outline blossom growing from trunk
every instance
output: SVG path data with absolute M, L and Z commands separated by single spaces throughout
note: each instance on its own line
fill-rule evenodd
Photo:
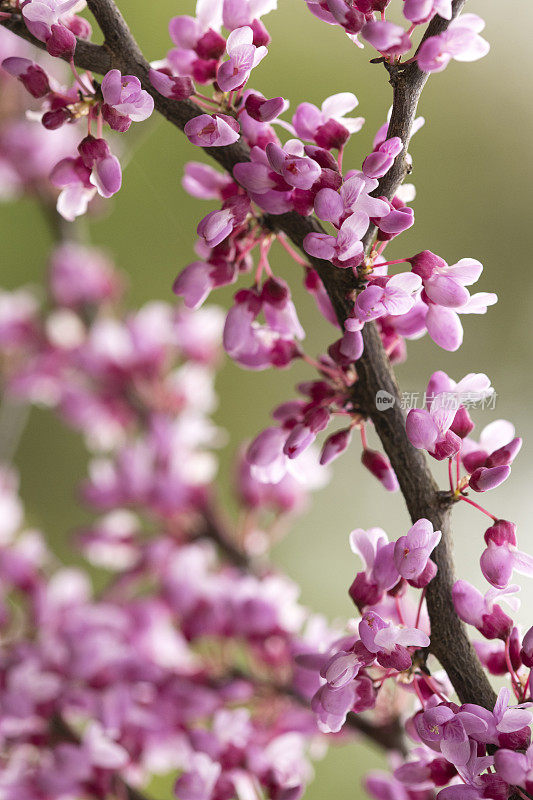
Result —
M 238 140 L 240 127 L 238 122 L 231 116 L 220 114 L 212 115 L 202 114 L 188 121 L 183 130 L 191 143 L 203 147 L 216 147 L 225 146 Z
M 359 132 L 364 123 L 364 118 L 360 117 L 355 118 L 345 116 L 357 107 L 358 103 L 357 97 L 348 91 L 328 97 L 322 104 L 320 109 L 311 103 L 303 103 L 298 106 L 292 119 L 292 124 L 297 134 L 302 140 L 315 142 L 319 146 L 328 149 L 342 147 L 353 133 Z
M 503 748 L 496 751 L 494 758 L 495 767 L 499 775 L 510 785 L 519 786 L 525 789 L 529 794 L 533 789 L 533 745 L 530 745 L 525 753 L 515 751 Z
M 82 8 L 86 4 L 78 0 L 32 0 L 24 4 L 22 10 L 23 19 L 30 32 L 39 40 L 46 43 L 47 50 L 53 56 L 72 57 L 76 47 L 76 37 L 65 24 L 68 20 L 68 15 Z
M 422 45 L 417 55 L 418 64 L 421 70 L 427 72 L 440 72 L 447 66 L 451 59 L 458 61 L 474 61 L 480 59 L 488 53 L 490 48 L 488 42 L 479 35 L 485 26 L 484 21 L 478 16 L 474 14 L 462 14 L 451 21 L 445 32 L 437 36 L 429 37 Z
M 400 26 L 388 21 L 383 20 L 366 22 L 361 31 L 361 36 L 380 52 L 389 56 L 400 56 L 407 52 L 411 49 L 411 41 L 405 30 Z
M 368 530 L 356 529 L 350 533 L 350 546 L 352 551 L 360 557 L 365 566 L 365 570 L 357 575 L 349 591 L 351 597 L 355 604 L 361 609 L 369 605 L 374 605 L 380 601 L 384 593 L 395 586 L 401 578 L 394 562 L 394 542 L 389 542 L 386 532 L 379 528 L 372 528 Z
M 358 628 L 361 641 L 369 652 L 375 653 L 378 663 L 387 669 L 391 668 L 401 671 L 409 668 L 412 663 L 411 656 L 407 648 L 411 646 L 420 647 L 427 647 L 430 642 L 429 636 L 417 628 L 409 628 L 395 625 L 391 622 L 385 622 L 376 612 L 365 612 Z
M 520 605 L 520 601 L 513 595 L 520 590 L 518 586 L 509 586 L 503 590 L 490 589 L 483 595 L 474 587 L 465 580 L 457 580 L 454 585 L 452 595 L 455 609 L 459 617 L 465 622 L 477 628 L 484 637 L 491 640 L 498 638 L 504 640 L 509 636 L 512 628 L 512 620 L 502 609 L 496 601 L 501 599 L 507 603 L 512 610 L 516 611 Z
M 129 129 L 132 121 L 138 122 L 146 120 L 152 114 L 154 107 L 154 101 L 150 94 L 141 88 L 141 83 L 137 77 L 130 75 L 122 75 L 118 69 L 111 69 L 103 78 L 101 88 L 104 101 L 102 108 L 103 116 L 112 129 L 123 132 Z
M 407 19 L 416 24 L 422 24 L 427 22 L 436 14 L 445 19 L 452 20 L 452 4 L 451 0 L 404 0 L 403 14 Z
M 401 273 L 390 277 L 377 277 L 357 296 L 355 311 L 359 319 L 364 322 L 389 314 L 394 316 L 408 313 L 415 305 L 415 296 L 421 286 L 421 281 L 419 277 L 410 273 Z
M 221 64 L 218 69 L 216 79 L 222 91 L 227 92 L 238 88 L 244 85 L 248 79 L 252 69 L 258 65 L 267 54 L 267 48 L 263 46 L 257 47 L 253 44 L 254 34 L 252 28 L 246 26 L 232 30 L 226 43 L 226 49 L 229 59 Z
M 436 574 L 436 568 L 430 557 L 431 552 L 438 544 L 441 538 L 441 531 L 433 531 L 433 526 L 428 519 L 420 519 L 410 528 L 406 535 L 401 537 L 396 541 L 394 551 L 394 561 L 399 574 L 404 578 L 418 587 L 425 585 L 424 580 L 420 583 L 421 579 L 425 579 L 426 584 Z
M 307 234 L 304 241 L 304 247 L 307 253 L 316 258 L 333 261 L 335 265 L 344 268 L 349 268 L 361 262 L 363 251 L 362 238 L 368 227 L 368 217 L 363 211 L 357 211 L 346 218 L 340 227 L 336 237 L 328 234 L 314 233 Z

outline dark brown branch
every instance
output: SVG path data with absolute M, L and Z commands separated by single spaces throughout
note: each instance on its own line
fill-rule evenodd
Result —
M 355 399 L 362 412 L 370 417 L 395 470 L 412 520 L 427 518 L 444 534 L 435 554 L 439 572 L 428 588 L 427 599 L 432 631 L 431 649 L 446 670 L 461 701 L 475 703 L 490 708 L 494 705 L 495 695 L 468 638 L 465 627 L 455 614 L 451 594 L 454 578 L 450 521 L 451 500 L 439 492 L 423 454 L 411 446 L 406 437 L 404 415 L 400 407 L 400 396 L 393 371 L 383 348 L 377 328 L 373 323 L 364 327 L 365 352 L 356 365 L 359 377 Z M 89 7 L 103 31 L 106 43 L 101 47 L 82 42 L 78 43 L 74 61 L 82 68 L 104 73 L 113 66 L 140 78 L 143 87 L 154 96 L 156 110 L 182 130 L 187 121 L 203 112 L 191 101 L 180 102 L 164 98 L 155 91 L 148 80 L 148 65 L 120 12 L 112 0 L 88 0 Z M 406 153 L 420 95 L 428 77 L 414 62 L 406 66 L 396 65 L 388 68 L 393 89 L 393 107 L 388 136 L 401 136 L 404 148 L 390 171 L 381 181 L 376 193 L 391 198 L 406 175 Z M 333 304 L 339 320 L 342 324 L 353 308 L 353 292 L 357 287 L 357 279 L 347 270 L 339 270 L 326 261 L 310 259 L 320 276 Z M 271 229 L 282 231 L 301 249 L 304 237 L 310 232 L 322 229 L 318 221 L 292 212 L 264 220 Z M 230 172 L 236 163 L 249 160 L 248 148 L 240 141 L 227 147 L 206 148 L 207 153 Z M 15 17 L 1 24 L 42 48 L 28 32 L 21 20 Z M 394 399 L 394 405 L 386 411 L 379 411 L 374 403 L 378 390 L 388 391 Z M 424 38 L 444 32 L 449 23 L 436 15 L 428 27 Z M 462 9 L 466 0 L 453 0 L 454 18 Z M 370 229 L 365 238 L 367 253 L 374 233 Z

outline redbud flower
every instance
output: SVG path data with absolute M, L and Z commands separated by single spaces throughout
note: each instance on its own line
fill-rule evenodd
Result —
M 318 145 L 327 149 L 335 148 L 344 145 L 350 135 L 360 130 L 364 123 L 364 118 L 360 117 L 354 118 L 346 117 L 358 104 L 357 98 L 353 93 L 345 92 L 328 97 L 322 104 L 320 109 L 310 103 L 303 103 L 298 106 L 292 119 L 292 123 L 298 137 L 304 140 L 314 142 Z
M 64 218 L 70 221 L 83 214 L 87 211 L 88 204 L 96 193 L 96 189 L 91 182 L 91 170 L 84 164 L 83 159 L 79 158 L 66 158 L 57 163 L 50 175 L 50 182 L 55 186 L 62 189 L 57 201 L 57 211 Z
M 239 272 L 236 264 L 225 261 L 215 263 L 196 261 L 188 265 L 178 276 L 173 285 L 173 291 L 176 295 L 184 297 L 185 306 L 189 309 L 194 310 L 200 307 L 214 288 L 231 284 L 237 280 Z
M 352 213 L 359 211 L 364 213 L 370 218 L 379 218 L 389 214 L 389 204 L 378 198 L 374 198 L 369 194 L 378 186 L 378 181 L 361 174 L 353 174 L 346 179 L 338 191 L 330 188 L 320 189 L 315 196 L 314 205 L 315 212 L 320 219 L 332 222 L 337 228 Z
M 22 6 L 22 14 L 27 27 L 34 36 L 41 41 L 46 43 L 47 49 L 50 54 L 57 57 L 61 56 L 72 57 L 76 46 L 76 37 L 63 23 L 62 18 L 79 6 L 79 0 L 31 0 Z
M 231 198 L 224 202 L 222 209 L 213 211 L 204 217 L 197 226 L 197 233 L 204 241 L 208 247 L 213 248 L 219 244 L 231 234 L 233 230 L 243 223 L 250 211 L 250 202 L 248 197 L 240 196 Z
M 386 622 L 377 614 L 373 612 L 365 612 L 358 628 L 361 640 L 369 652 L 376 654 L 377 661 L 385 668 L 391 668 L 401 671 L 409 668 L 413 662 L 407 646 L 426 647 L 431 643 L 429 637 L 422 631 L 416 628 L 409 628 L 395 625 L 391 622 Z
M 360 557 L 365 566 L 365 571 L 358 573 L 349 590 L 350 596 L 359 609 L 369 605 L 374 605 L 380 601 L 383 594 L 398 583 L 400 577 L 394 562 L 394 543 L 388 541 L 387 533 L 379 528 L 372 528 L 368 530 L 356 529 L 350 533 L 350 549 Z
M 101 88 L 104 101 L 102 108 L 103 116 L 112 129 L 122 132 L 127 131 L 133 121 L 139 122 L 145 120 L 152 114 L 154 107 L 154 101 L 150 94 L 141 88 L 141 83 L 137 77 L 130 75 L 122 75 L 118 69 L 112 69 L 103 78 Z
M 382 20 L 365 23 L 361 31 L 361 36 L 380 52 L 384 54 L 397 56 L 402 55 L 410 50 L 411 46 L 411 41 L 405 30 L 401 27 L 393 23 Z
M 118 160 L 111 152 L 107 143 L 104 139 L 98 139 L 88 135 L 79 143 L 78 150 L 85 166 L 91 170 L 90 182 L 97 188 L 100 195 L 107 198 L 119 191 L 122 181 L 121 168 Z
M 329 464 L 343 453 L 349 445 L 352 433 L 349 428 L 338 431 L 327 438 L 323 445 L 320 457 L 320 464 L 325 465 Z
M 470 294 L 465 287 L 476 282 L 482 273 L 483 267 L 478 260 L 465 258 L 450 266 L 442 259 L 429 251 L 425 251 L 407 260 L 411 263 L 412 271 L 421 276 L 426 295 L 430 300 L 439 305 L 452 308 L 459 308 L 465 305 L 470 299 Z
M 403 14 L 407 19 L 416 24 L 422 24 L 427 22 L 436 14 L 445 19 L 451 20 L 452 16 L 452 0 L 404 0 Z
M 399 486 L 397 478 L 388 458 L 380 452 L 364 448 L 361 458 L 362 464 L 368 469 L 370 473 L 376 477 L 387 491 L 394 492 L 398 490 Z
M 245 102 L 245 109 L 249 116 L 260 122 L 272 122 L 288 107 L 288 103 L 281 97 L 270 99 L 265 98 L 257 92 L 251 92 L 247 94 Z
M 282 176 L 289 186 L 301 189 L 310 189 L 316 181 L 321 176 L 321 169 L 317 162 L 307 157 L 286 150 L 291 147 L 291 141 L 285 145 L 285 149 L 278 145 L 270 142 L 266 147 L 266 154 L 271 167 L 277 173 Z M 295 143 L 298 150 L 301 146 L 300 143 Z M 303 154 L 303 148 L 301 150 Z
M 469 737 L 481 737 L 487 730 L 487 723 L 476 714 L 463 711 L 455 711 L 447 705 L 441 704 L 415 715 L 415 728 L 421 740 L 430 748 L 441 752 L 446 759 L 457 767 L 463 767 L 468 763 L 471 753 L 470 741 Z
M 207 164 L 196 162 L 188 162 L 185 167 L 182 182 L 183 188 L 192 196 L 202 199 L 225 199 L 227 193 L 231 193 L 234 187 L 234 183 L 231 178 L 226 173 L 222 173 Z
M 15 77 L 19 79 L 29 93 L 36 98 L 41 98 L 48 94 L 51 90 L 48 77 L 46 73 L 40 66 L 29 59 L 17 57 L 11 57 L 3 60 L 2 64 L 2 68 Z
M 195 145 L 204 147 L 223 146 L 236 142 L 239 138 L 240 125 L 233 117 L 221 114 L 213 115 L 202 114 L 188 121 L 184 127 L 184 131 L 190 142 Z
M 484 21 L 478 16 L 474 14 L 462 14 L 452 21 L 445 32 L 437 36 L 431 37 L 422 44 L 417 56 L 418 63 L 421 70 L 427 72 L 438 72 L 444 70 L 452 58 L 458 61 L 473 61 L 483 57 L 489 52 L 490 44 L 478 34 L 486 27 Z
M 326 260 L 333 260 L 336 266 L 347 268 L 353 266 L 355 262 L 360 263 L 363 253 L 362 238 L 368 227 L 368 216 L 363 212 L 359 211 L 350 215 L 341 225 L 337 237 L 325 234 L 315 233 L 308 233 L 304 240 L 304 248 L 309 255 Z
M 165 97 L 177 100 L 185 100 L 195 93 L 195 87 L 190 77 L 186 76 L 175 76 L 168 70 L 163 68 L 153 69 L 149 69 L 149 78 L 152 85 L 159 93 Z
M 533 745 L 530 745 L 525 753 L 517 752 L 513 750 L 503 749 L 497 750 L 494 756 L 494 764 L 497 772 L 509 785 L 520 786 L 530 793 L 533 791 Z
M 265 46 L 257 47 L 253 44 L 253 33 L 252 28 L 245 26 L 232 31 L 227 40 L 226 49 L 229 59 L 221 64 L 218 69 L 216 79 L 218 84 L 222 91 L 227 92 L 242 86 L 248 79 L 252 69 L 258 65 L 267 54 L 267 50 Z
M 519 591 L 519 587 L 515 585 L 509 586 L 503 590 L 497 589 L 490 589 L 483 595 L 474 587 L 466 581 L 458 579 L 453 586 L 452 595 L 455 609 L 458 615 L 464 622 L 477 628 L 486 639 L 500 639 L 505 640 L 512 630 L 512 619 L 504 613 L 501 606 L 495 602 L 502 598 L 515 612 L 520 606 L 520 600 L 512 596 Z
M 371 320 L 387 314 L 393 315 L 402 315 L 410 311 L 415 303 L 415 295 L 421 287 L 421 281 L 419 277 L 409 273 L 401 273 L 390 277 L 378 277 L 367 286 L 357 297 L 355 311 L 361 321 Z
M 368 155 L 363 163 L 362 170 L 365 176 L 372 178 L 379 178 L 384 176 L 389 170 L 394 162 L 395 157 L 403 150 L 403 142 L 398 136 L 384 141 L 369 155 Z
M 395 544 L 394 553 L 394 561 L 399 574 L 408 581 L 414 581 L 419 578 L 426 569 L 432 551 L 438 544 L 441 538 L 441 531 L 433 531 L 433 526 L 429 520 L 420 518 L 410 529 L 406 535 L 399 538 Z

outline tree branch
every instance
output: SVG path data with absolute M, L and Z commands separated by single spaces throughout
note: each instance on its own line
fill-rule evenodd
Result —
M 363 332 L 365 351 L 357 364 L 358 380 L 354 398 L 361 411 L 372 419 L 379 437 L 396 473 L 412 520 L 427 518 L 442 532 L 442 539 L 434 555 L 438 568 L 437 575 L 428 586 L 427 600 L 432 632 L 431 649 L 447 672 L 460 700 L 492 708 L 495 701 L 495 694 L 471 644 L 463 624 L 456 615 L 451 594 L 454 578 L 450 516 L 452 502 L 449 496 L 439 492 L 422 452 L 413 448 L 406 436 L 404 415 L 400 405 L 400 396 L 394 373 L 384 350 L 376 325 L 366 323 Z M 154 98 L 156 109 L 173 124 L 182 130 L 187 121 L 204 112 L 194 102 L 166 99 L 155 91 L 148 79 L 149 66 L 113 0 L 88 0 L 88 5 L 104 33 L 105 41 L 102 47 L 79 41 L 74 60 L 79 67 L 102 73 L 114 67 L 139 78 L 143 86 Z M 419 99 L 428 77 L 414 61 L 407 65 L 389 66 L 390 81 L 393 87 L 393 106 L 388 135 L 402 138 L 405 146 L 390 171 L 381 181 L 376 193 L 391 198 L 407 173 L 406 154 Z M 341 270 L 322 260 L 310 258 L 305 254 L 322 279 L 341 325 L 353 309 L 353 292 L 358 286 L 358 279 L 348 270 Z M 317 220 L 292 212 L 274 217 L 266 215 L 265 223 L 271 230 L 284 232 L 300 250 L 307 233 L 323 230 Z M 236 163 L 249 160 L 249 151 L 245 144 L 240 141 L 227 147 L 205 148 L 206 152 L 230 173 Z M 4 26 L 41 48 L 42 44 L 30 35 L 19 16 L 14 14 L 10 20 L 1 22 Z M 389 391 L 395 402 L 387 411 L 376 409 L 375 397 L 378 390 Z M 449 23 L 436 15 L 428 26 L 424 39 L 445 31 Z M 462 9 L 466 0 L 453 0 L 454 18 Z M 370 248 L 374 230 L 369 228 L 364 240 L 366 251 Z

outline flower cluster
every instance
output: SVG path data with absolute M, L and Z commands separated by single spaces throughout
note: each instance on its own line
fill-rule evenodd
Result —
M 100 83 L 74 66 L 78 41 L 92 35 L 78 0 L 5 1 L 0 18 L 23 22 L 49 53 L 43 59 L 2 32 L 2 83 L 12 93 L 0 131 L 2 196 L 26 192 L 56 205 L 67 221 L 85 213 L 97 195 L 108 199 L 121 187 L 121 167 L 103 130 L 121 133 L 150 116 L 156 102 L 186 110 L 185 135 L 194 146 L 213 150 L 231 170 L 226 174 L 195 160 L 186 166 L 182 186 L 193 197 L 218 203 L 197 224 L 196 259 L 178 274 L 172 289 L 185 305 L 152 302 L 133 312 L 122 311 L 123 281 L 103 252 L 65 240 L 51 254 L 47 300 L 26 289 L 0 293 L 0 368 L 10 400 L 47 406 L 83 436 L 91 458 L 80 496 L 95 515 L 77 532 L 76 545 L 89 566 L 107 575 L 99 592 L 93 590 L 87 569 L 58 566 L 39 531 L 26 528 L 14 471 L 0 468 L 1 796 L 9 800 L 126 797 L 158 774 L 173 775 L 179 800 L 299 800 L 311 775 L 310 757 L 319 752 L 325 735 L 357 728 L 378 734 L 399 725 L 415 746 L 394 740 L 393 774 L 369 774 L 365 787 L 379 800 L 503 800 L 533 790 L 532 711 L 533 627 L 524 633 L 510 615 L 520 607 L 513 572 L 533 577 L 533 557 L 518 548 L 516 525 L 487 511 L 469 496 L 494 489 L 507 479 L 522 444 L 510 422 L 493 420 L 474 441 L 470 406 L 489 401 L 495 392 L 485 374 L 471 373 L 457 383 L 441 370 L 431 375 L 423 407 L 396 418 L 402 458 L 373 449 L 368 439 L 375 413 L 360 390 L 370 336 L 393 365 L 406 357 L 406 341 L 426 334 L 445 351 L 456 351 L 463 342 L 462 314 L 483 314 L 498 298 L 489 292 L 470 293 L 484 267 L 469 257 L 451 265 L 430 250 L 387 261 L 385 248 L 414 224 L 414 189 L 395 180 L 412 163 L 406 145 L 424 120 L 394 136 L 394 124 L 382 124 L 356 170 L 343 167 L 345 146 L 365 121 L 352 115 L 359 102 L 352 92 L 335 93 L 319 106 L 303 101 L 289 118 L 285 97 L 266 97 L 249 85 L 269 52 L 270 37 L 261 19 L 277 6 L 276 0 L 198 0 L 195 15 L 170 19 L 171 51 L 137 76 L 110 69 Z M 456 703 L 448 674 L 434 670 L 435 636 L 428 604 L 447 568 L 443 553 L 444 518 L 413 512 L 412 526 L 390 539 L 380 527 L 352 530 L 349 546 L 363 563 L 348 590 L 357 614 L 338 630 L 298 603 L 298 587 L 268 565 L 265 556 L 284 524 L 330 476 L 327 465 L 347 449 L 358 429 L 364 467 L 391 493 L 406 483 L 401 461 L 416 448 L 447 464 L 449 487 L 435 496 L 443 509 L 462 501 L 490 518 L 479 563 L 489 587 L 484 594 L 461 577 L 453 587 L 447 613 L 477 630 L 476 652 L 487 673 L 506 679 L 495 704 Z M 450 0 L 304 0 L 317 19 L 343 29 L 354 44 L 373 46 L 395 82 L 412 71 L 439 72 L 452 60 L 473 61 L 489 51 L 479 16 L 455 13 Z M 234 488 L 239 506 L 238 520 L 226 522 L 213 485 L 223 433 L 213 422 L 214 378 L 222 350 L 244 369 L 289 368 L 297 359 L 313 370 L 294 398 L 275 405 L 272 424 L 238 449 Z M 333 342 L 316 358 L 304 350 L 305 335 L 289 283 L 277 272 L 275 244 L 286 250 L 301 271 L 304 287 L 335 331 Z M 239 282 L 230 310 L 202 307 L 214 289 Z M 302 255 L 279 229 L 285 214 L 297 224 L 288 227 Z M 32 112 L 22 121 L 21 86 L 31 98 Z M 75 84 L 69 85 L 58 58 L 69 63 Z M 389 10 L 403 13 L 405 27 L 390 20 Z M 410 58 L 415 34 L 429 24 Z M 80 119 L 88 123 L 82 137 L 75 132 Z M 338 291 L 326 293 L 330 275 Z

